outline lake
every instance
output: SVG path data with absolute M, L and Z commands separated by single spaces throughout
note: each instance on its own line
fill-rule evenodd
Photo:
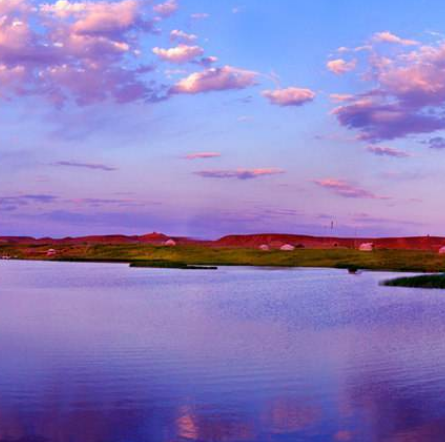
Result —
M 377 283 L 394 275 L 367 272 L 353 276 L 342 270 L 227 268 L 211 271 L 131 269 L 125 265 L 0 261 L 0 442 L 97 442 L 276 441 L 405 442 L 445 441 L 445 292 L 382 287 Z

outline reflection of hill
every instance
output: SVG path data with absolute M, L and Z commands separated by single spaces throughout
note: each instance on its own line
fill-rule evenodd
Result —
M 224 414 L 213 413 L 205 409 L 199 409 L 199 411 L 189 406 L 182 406 L 178 411 L 178 417 L 176 421 L 176 429 L 178 440 L 207 442 L 208 441 L 249 441 L 256 440 L 256 433 L 253 422 L 241 413 L 237 414 L 222 413 Z
M 297 433 L 319 422 L 321 418 L 321 409 L 314 406 L 305 405 L 305 401 L 299 401 L 289 398 L 279 398 L 272 401 L 267 406 L 262 415 L 263 424 L 265 428 L 269 428 L 271 433 L 276 434 L 282 434 Z
M 305 400 L 287 397 L 256 401 L 242 407 L 200 405 L 193 406 L 184 404 L 165 408 L 162 403 L 152 404 L 148 401 L 138 407 L 125 407 L 119 397 L 101 402 L 95 408 L 81 404 L 91 404 L 93 398 L 84 389 L 68 403 L 53 392 L 44 397 L 36 410 L 32 412 L 0 403 L 0 442 L 94 442 L 103 441 L 162 442 L 167 441 L 222 442 L 239 441 L 237 442 L 271 441 L 278 437 L 306 434 L 306 431 L 320 424 L 322 416 L 321 410 L 315 406 L 307 406 Z M 191 398 L 184 398 L 185 403 Z

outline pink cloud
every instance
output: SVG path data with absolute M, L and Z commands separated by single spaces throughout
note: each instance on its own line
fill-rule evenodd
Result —
M 180 30 L 175 29 L 170 32 L 170 40 L 173 41 L 178 41 L 180 42 L 189 44 L 197 40 L 198 37 L 194 34 L 190 34 Z
M 260 168 L 256 169 L 248 169 L 226 170 L 207 170 L 195 172 L 195 174 L 205 178 L 232 179 L 246 180 L 285 173 L 284 170 L 276 168 Z
M 137 0 L 123 0 L 113 3 L 108 1 L 94 2 L 71 2 L 67 0 L 59 0 L 53 4 L 45 4 L 41 6 L 40 12 L 48 17 L 56 18 L 61 21 L 67 19 L 73 22 L 69 30 L 75 34 L 115 36 L 121 35 L 136 26 L 146 26 L 151 27 L 151 23 L 148 20 L 145 24 L 141 14 L 142 8 L 141 3 Z
M 181 80 L 172 88 L 171 93 L 186 94 L 195 94 L 214 91 L 219 91 L 235 89 L 243 89 L 248 87 L 254 85 L 258 74 L 255 72 L 229 66 L 225 66 L 221 68 L 210 68 L 203 71 L 194 73 Z
M 433 114 L 423 114 L 419 112 L 414 108 L 404 106 L 403 103 L 387 103 L 378 98 L 374 99 L 358 99 L 344 106 L 339 107 L 333 111 L 342 125 L 352 129 L 357 129 L 361 132 L 360 139 L 371 141 L 390 140 L 404 137 L 410 134 L 417 133 L 429 133 L 440 129 L 445 128 L 445 123 L 443 119 Z
M 342 94 L 332 93 L 334 94 L 330 94 L 330 99 L 334 102 L 346 102 L 351 100 L 355 97 L 351 94 Z
M 314 183 L 319 186 L 329 190 L 340 196 L 348 198 L 378 199 L 387 199 L 389 197 L 379 196 L 363 188 L 354 185 L 344 180 L 338 179 L 328 178 L 326 179 L 314 180 Z
M 76 33 L 81 34 L 104 35 L 118 35 L 130 29 L 138 22 L 139 16 L 139 3 L 134 0 L 126 0 L 119 3 L 111 4 L 96 4 L 94 8 L 90 8 L 88 13 L 74 24 L 72 30 Z
M 186 159 L 190 160 L 203 159 L 209 159 L 214 158 L 221 157 L 221 154 L 217 152 L 201 152 L 197 153 L 191 153 L 186 155 L 185 158 Z
M 176 47 L 167 49 L 157 47 L 153 48 L 153 53 L 161 59 L 172 63 L 176 63 L 180 64 L 189 62 L 198 57 L 203 55 L 204 51 L 201 47 L 197 46 L 190 46 L 183 44 L 181 44 Z
M 145 4 L 137 0 L 105 1 L 86 1 L 72 2 L 68 0 L 59 0 L 54 3 L 44 3 L 39 6 L 28 0 L 0 2 L 0 13 L 4 13 L 0 22 L 0 94 L 4 97 L 19 95 L 40 95 L 59 105 L 71 99 L 79 104 L 87 104 L 107 100 L 121 102 L 148 99 L 156 93 L 152 84 L 146 85 L 140 77 L 143 73 L 136 56 L 140 39 L 146 34 L 152 32 L 154 18 L 149 15 Z
M 408 39 L 404 39 L 388 31 L 384 31 L 384 32 L 375 33 L 372 40 L 375 42 L 382 43 L 388 43 L 399 44 L 405 46 L 412 46 L 420 44 L 417 41 Z
M 348 100 L 346 104 L 337 108 L 333 112 L 343 126 L 359 131 L 361 139 L 373 141 L 388 140 L 404 137 L 411 134 L 429 133 L 445 128 L 445 121 L 442 116 L 442 109 L 445 102 L 445 45 L 442 41 L 435 45 L 425 45 L 413 50 L 410 45 L 399 44 L 391 58 L 379 52 L 378 48 L 369 56 L 367 72 L 361 77 L 370 83 L 368 91 L 357 95 Z
M 341 75 L 353 70 L 356 68 L 357 64 L 356 60 L 352 60 L 348 62 L 342 59 L 336 59 L 328 62 L 327 65 L 328 70 L 329 70 L 337 75 Z
M 271 90 L 266 90 L 262 92 L 262 95 L 269 100 L 271 104 L 282 106 L 300 106 L 306 103 L 313 101 L 316 95 L 314 92 L 309 89 L 305 89 L 294 87 L 288 87 L 290 88 Z
M 169 0 L 165 2 L 154 6 L 153 8 L 154 12 L 164 17 L 168 17 L 174 14 L 178 9 L 178 4 L 176 0 Z
M 365 149 L 369 152 L 374 154 L 378 156 L 387 156 L 397 158 L 406 158 L 411 156 L 410 154 L 401 150 L 393 148 L 380 146 L 370 145 Z

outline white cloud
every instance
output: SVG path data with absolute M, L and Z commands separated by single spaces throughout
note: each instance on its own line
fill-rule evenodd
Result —
M 163 60 L 173 63 L 180 63 L 178 64 L 189 62 L 198 57 L 203 55 L 204 51 L 201 47 L 197 46 L 192 46 L 181 44 L 176 47 L 167 49 L 156 47 L 152 49 L 153 53 Z
M 316 95 L 312 90 L 308 89 L 293 87 L 282 89 L 268 90 L 262 91 L 262 95 L 269 100 L 271 104 L 281 106 L 300 106 L 308 102 L 313 101 Z
M 337 75 L 340 75 L 353 70 L 356 68 L 356 64 L 357 64 L 356 60 L 352 60 L 348 62 L 343 59 L 334 59 L 336 60 L 332 60 L 327 63 L 327 67 L 329 70 Z

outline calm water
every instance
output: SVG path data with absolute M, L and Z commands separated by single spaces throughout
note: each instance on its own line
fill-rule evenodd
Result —
M 309 441 L 406 442 L 445 441 L 445 292 L 378 287 L 378 282 L 390 276 L 384 273 L 349 275 L 343 271 L 310 269 L 300 270 L 221 269 L 217 271 L 193 271 L 134 269 L 119 265 L 11 262 L 0 262 L 0 442 L 70 442 Z

